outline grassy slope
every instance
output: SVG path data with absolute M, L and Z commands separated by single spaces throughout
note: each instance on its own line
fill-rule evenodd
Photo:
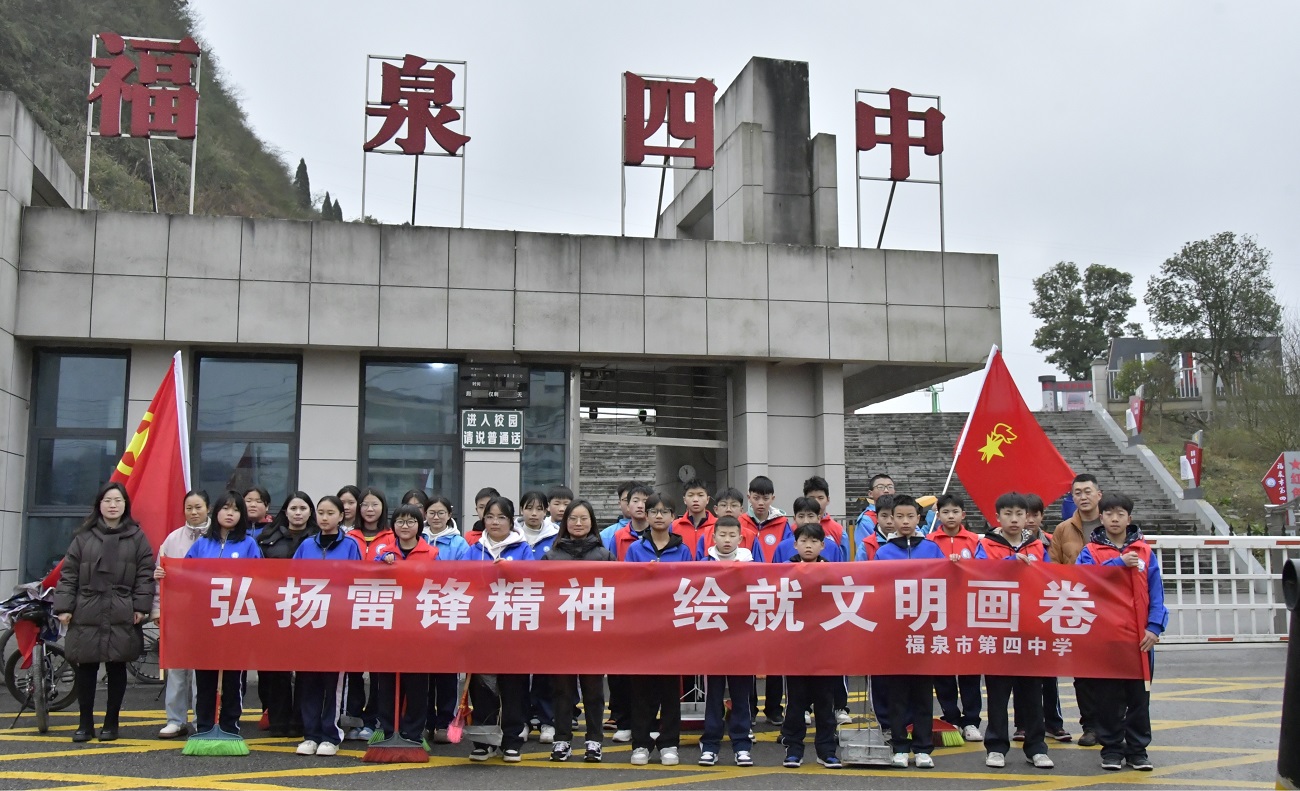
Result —
M 184 0 L 79 0 L 75 2 L 40 0 L 0 0 L 0 90 L 14 91 L 79 175 L 83 166 L 89 50 L 92 34 L 107 30 L 123 34 L 178 39 L 194 32 Z M 286 165 L 249 128 L 236 100 L 221 83 L 220 71 L 212 52 L 205 50 L 202 73 L 195 213 L 296 218 L 314 216 L 299 208 Z M 91 190 L 104 209 L 151 211 L 145 141 L 97 139 L 91 150 Z M 159 141 L 153 145 L 161 211 L 187 211 L 190 144 Z
M 1206 499 L 1241 536 L 1250 533 L 1262 534 L 1264 523 L 1264 492 L 1259 481 L 1270 463 L 1276 458 L 1276 452 L 1270 454 L 1244 438 L 1233 429 L 1214 429 L 1206 429 L 1206 444 L 1202 473 L 1202 485 Z M 1146 418 L 1143 434 L 1148 446 L 1175 477 L 1179 477 L 1179 458 L 1183 452 L 1183 444 L 1190 439 L 1195 429 L 1173 414 L 1165 415 L 1163 421 L 1154 413 Z

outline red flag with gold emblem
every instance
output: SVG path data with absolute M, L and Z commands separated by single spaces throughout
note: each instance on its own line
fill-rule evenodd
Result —
M 980 394 L 955 450 L 954 469 L 972 500 L 991 525 L 997 525 L 995 502 L 1000 495 L 1012 491 L 1037 494 L 1049 505 L 1070 488 L 1075 474 L 1047 436 L 1025 403 L 997 347 L 993 347 Z
M 189 454 L 184 385 L 181 357 L 178 351 L 111 478 L 112 481 L 124 484 L 130 499 L 132 516 L 141 526 L 156 551 L 169 533 L 184 523 L 184 496 L 189 488 Z

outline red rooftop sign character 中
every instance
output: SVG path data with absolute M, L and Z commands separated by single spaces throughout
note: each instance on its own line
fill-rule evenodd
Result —
M 887 92 L 889 103 L 888 109 L 880 109 L 861 101 L 856 102 L 856 143 L 858 151 L 868 151 L 883 143 L 891 147 L 890 181 L 904 181 L 910 179 L 910 147 L 921 147 L 926 155 L 935 156 L 943 152 L 942 126 L 945 116 L 938 108 L 930 108 L 923 111 L 909 111 L 910 93 L 899 89 L 892 89 Z M 922 121 L 922 136 L 912 137 L 908 123 L 913 120 Z M 888 133 L 882 134 L 877 131 L 876 122 L 877 118 L 887 118 L 889 123 Z
M 690 159 L 695 170 L 710 170 L 714 164 L 714 122 L 713 105 L 716 86 L 706 78 L 688 81 L 649 79 L 627 72 L 624 76 L 625 98 L 624 139 L 624 165 L 642 165 L 647 155 Z M 694 146 L 649 145 L 648 141 L 666 124 L 669 141 L 694 141 Z M 687 118 L 687 99 L 693 103 L 693 121 Z M 647 91 L 649 95 L 648 109 L 646 102 Z
M 192 140 L 196 138 L 199 94 L 194 83 L 200 50 L 196 42 L 189 37 L 174 41 L 124 37 L 112 32 L 102 32 L 97 37 L 107 56 L 92 55 L 92 83 L 87 102 L 100 104 L 98 135 L 106 137 L 122 136 L 122 105 L 130 105 L 130 124 L 126 134 L 131 137 L 148 138 L 156 134 L 169 135 L 182 140 Z M 97 82 L 95 77 L 101 69 L 106 71 Z
M 430 136 L 448 154 L 455 156 L 471 138 L 446 126 L 461 119 L 461 113 L 452 107 L 455 72 L 441 64 L 429 69 L 427 59 L 407 54 L 400 65 L 386 62 L 382 64 L 380 104 L 366 107 L 366 115 L 385 118 L 377 135 L 364 144 L 364 151 L 372 151 L 393 139 L 402 128 L 406 126 L 406 137 L 397 138 L 397 144 L 406 155 L 423 155 Z

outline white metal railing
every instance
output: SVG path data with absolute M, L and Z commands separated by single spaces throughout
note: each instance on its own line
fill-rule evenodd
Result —
M 1281 570 L 1285 560 L 1300 558 L 1300 537 L 1149 536 L 1146 540 L 1158 554 L 1164 583 L 1165 603 L 1171 613 L 1164 641 L 1183 643 L 1208 642 L 1258 642 L 1287 640 L 1288 616 L 1281 588 Z
M 1174 366 L 1174 387 L 1170 400 L 1199 400 L 1201 396 L 1198 373 L 1194 367 L 1186 366 Z M 1110 369 L 1107 373 L 1108 392 L 1109 400 L 1113 402 L 1126 400 L 1126 396 L 1121 396 L 1116 389 L 1115 382 L 1120 370 Z M 1219 395 L 1224 395 L 1224 387 L 1222 382 L 1216 382 L 1216 390 Z

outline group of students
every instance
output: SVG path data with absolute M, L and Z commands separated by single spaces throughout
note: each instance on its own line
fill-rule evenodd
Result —
M 871 479 L 874 503 L 859 517 L 855 539 L 827 513 L 830 486 L 819 476 L 807 480 L 789 515 L 774 506 L 774 485 L 765 475 L 752 479 L 746 496 L 730 487 L 712 494 L 698 479 L 686 482 L 681 516 L 669 498 L 634 480 L 618 487 L 620 520 L 601 529 L 593 506 L 563 486 L 523 494 L 519 507 L 490 487 L 475 496 L 476 523 L 462 532 L 448 498 L 409 491 L 391 514 L 383 491 L 350 486 L 314 502 L 304 492 L 292 492 L 271 518 L 266 489 L 224 493 L 212 503 L 203 491 L 187 494 L 186 523 L 163 542 L 153 578 L 165 580 L 161 557 L 250 559 L 279 558 L 425 563 L 447 560 L 545 560 L 627 562 L 830 562 L 914 559 L 987 560 L 1123 565 L 1146 575 L 1149 617 L 1138 651 L 1151 652 L 1166 622 L 1158 560 L 1131 521 L 1132 501 L 1120 493 L 1102 496 L 1094 476 L 1080 475 L 1071 493 L 1079 510 L 1051 535 L 1040 530 L 1045 506 L 1037 496 L 1008 492 L 995 503 L 999 526 L 979 536 L 966 529 L 962 499 L 945 493 L 928 508 L 912 496 L 896 493 L 888 475 Z M 471 676 L 468 694 L 476 725 L 500 726 L 501 746 L 473 742 L 469 760 L 518 762 L 532 725 L 556 762 L 571 759 L 580 704 L 585 723 L 582 760 L 601 762 L 604 730 L 612 726 L 614 742 L 632 742 L 631 764 L 646 765 L 656 750 L 663 765 L 680 763 L 682 676 L 499 674 L 493 677 Z M 1052 769 L 1045 738 L 1071 741 L 1061 717 L 1056 679 L 986 675 L 987 707 L 983 707 L 979 676 L 891 675 L 870 678 L 876 717 L 890 736 L 894 767 L 933 768 L 933 700 L 937 694 L 944 717 L 970 741 L 984 740 L 987 766 L 1003 768 L 1012 740 L 1023 740 L 1025 756 L 1034 767 Z M 347 672 L 259 672 L 258 693 L 272 736 L 300 736 L 299 755 L 335 755 L 344 739 L 369 740 L 376 731 L 444 744 L 459 701 L 456 674 L 369 673 Z M 764 711 L 768 723 L 779 726 L 786 768 L 802 766 L 809 719 L 818 764 L 839 768 L 837 726 L 851 721 L 845 677 L 767 677 Z M 1103 768 L 1151 770 L 1149 697 L 1143 681 L 1075 679 L 1086 745 L 1101 743 Z M 239 733 L 245 683 L 243 670 L 168 672 L 165 739 L 189 733 L 188 712 L 193 707 L 197 728 Z M 738 766 L 753 765 L 753 728 L 758 706 L 754 676 L 705 677 L 705 721 L 698 763 L 717 764 L 726 734 Z M 1008 723 L 1009 698 L 1015 694 L 1015 733 Z M 979 733 L 982 707 L 988 713 L 987 733 Z M 610 720 L 604 720 L 607 684 Z

